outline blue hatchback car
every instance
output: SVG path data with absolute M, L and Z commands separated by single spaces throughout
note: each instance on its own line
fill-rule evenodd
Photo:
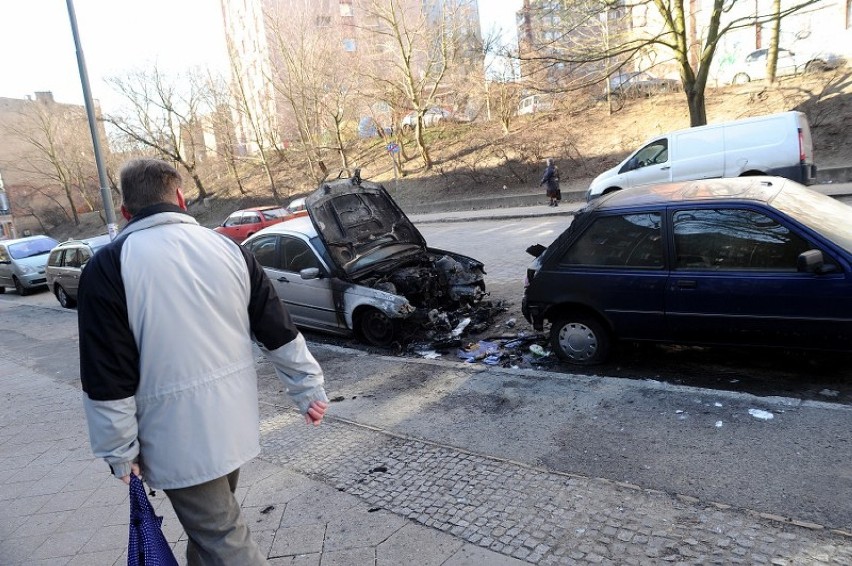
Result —
M 786 179 L 774 177 L 742 177 L 647 186 L 613 193 L 581 210 L 569 228 L 546 248 L 537 244 L 527 250 L 537 258 L 528 269 L 522 308 L 525 317 L 540 331 L 548 321 L 553 350 L 562 360 L 586 366 L 604 361 L 616 340 L 647 341 L 714 345 L 761 346 L 849 351 L 852 347 L 852 207 Z

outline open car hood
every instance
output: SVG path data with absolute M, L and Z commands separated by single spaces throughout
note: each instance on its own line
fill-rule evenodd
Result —
M 355 177 L 326 182 L 306 198 L 306 207 L 314 227 L 326 246 L 334 263 L 347 277 L 356 278 L 391 262 L 396 262 L 411 256 L 426 252 L 426 241 L 382 185 L 361 180 L 357 173 Z

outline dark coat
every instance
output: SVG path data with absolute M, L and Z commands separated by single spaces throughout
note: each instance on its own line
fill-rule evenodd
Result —
M 548 165 L 540 182 L 540 186 L 546 184 L 547 186 L 547 196 L 552 198 L 556 197 L 559 190 L 559 169 L 554 165 Z

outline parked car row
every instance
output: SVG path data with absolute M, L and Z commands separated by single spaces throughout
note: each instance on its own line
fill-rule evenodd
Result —
M 846 59 L 841 55 L 827 51 L 796 53 L 784 48 L 779 48 L 776 66 L 776 76 L 785 76 L 806 73 L 823 72 L 839 68 L 846 64 Z M 769 50 L 765 48 L 752 51 L 740 60 L 722 70 L 722 81 L 731 84 L 742 84 L 757 80 L 765 79 L 767 75 L 767 62 Z
M 604 362 L 620 341 L 795 348 L 849 352 L 852 341 L 852 208 L 782 176 L 753 175 L 756 171 L 700 172 L 715 160 L 759 164 L 761 154 L 788 155 L 792 165 L 776 170 L 789 176 L 814 174 L 809 129 L 803 113 L 789 112 L 663 134 L 645 144 L 614 170 L 593 182 L 587 205 L 550 245 L 534 244 L 527 251 L 535 257 L 525 276 L 521 312 L 537 331 L 548 328 L 553 351 L 565 362 L 586 365 Z M 263 207 L 236 211 L 216 230 L 240 243 L 257 258 L 298 326 L 335 334 L 355 335 L 371 345 L 388 346 L 398 340 L 406 327 L 478 305 L 485 296 L 484 263 L 456 252 L 432 248 L 382 185 L 362 180 L 357 172 L 353 178 L 325 182 L 311 194 L 284 207 Z M 109 242 L 108 235 L 59 243 L 45 235 L 0 242 L 0 284 L 15 287 L 22 296 L 36 286 L 47 286 L 65 308 L 74 308 L 80 274 L 94 253 Z M 630 185 L 609 186 L 612 177 L 655 166 L 678 171 L 684 163 L 693 165 L 679 182 L 637 176 Z M 240 226 L 252 227 L 241 233 L 225 230 Z

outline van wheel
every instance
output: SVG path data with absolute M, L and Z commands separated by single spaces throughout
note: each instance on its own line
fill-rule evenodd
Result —
M 23 286 L 17 277 L 13 277 L 13 282 L 16 290 L 20 296 L 25 296 L 29 294 L 29 289 Z
M 70 309 L 76 307 L 76 301 L 68 295 L 64 289 L 61 285 L 57 285 L 55 292 L 55 294 L 61 306 Z
M 396 333 L 396 325 L 393 320 L 379 310 L 373 308 L 369 308 L 361 313 L 357 321 L 357 327 L 358 331 L 365 341 L 372 345 L 382 347 L 387 347 L 392 343 Z
M 611 345 L 611 338 L 609 333 L 597 319 L 589 316 L 579 315 L 575 316 L 564 316 L 553 323 L 551 327 L 551 345 L 555 353 L 561 360 L 578 365 L 593 365 L 602 363 L 608 357 Z
M 733 77 L 732 84 L 738 85 L 745 84 L 750 82 L 750 78 L 747 74 L 743 73 L 738 73 Z

